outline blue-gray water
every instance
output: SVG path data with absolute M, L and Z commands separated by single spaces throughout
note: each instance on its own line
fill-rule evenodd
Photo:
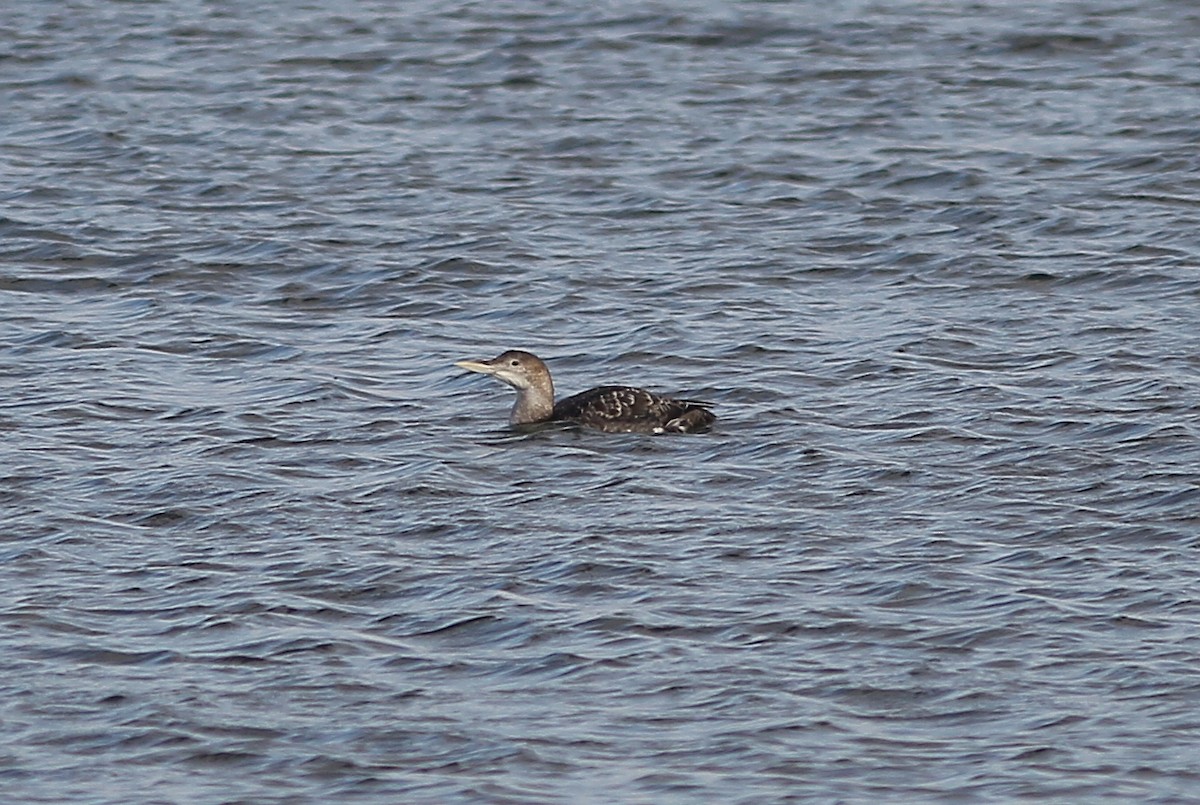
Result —
M 4 802 L 371 802 L 1200 802 L 1200 11 L 1190 2 L 411 2 L 6 2 L 0 10 L 0 783 Z M 605 380 L 714 400 L 721 420 L 713 434 L 676 438 L 504 430 L 511 391 L 451 364 L 516 346 L 542 354 L 565 394 Z

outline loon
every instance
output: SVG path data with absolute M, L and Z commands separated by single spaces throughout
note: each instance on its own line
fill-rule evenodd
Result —
M 553 422 L 569 422 L 606 432 L 647 433 L 697 433 L 707 431 L 716 419 L 708 403 L 663 397 L 639 388 L 611 385 L 599 386 L 555 402 L 551 374 L 545 363 L 535 355 L 525 351 L 509 350 L 490 360 L 465 360 L 454 363 L 461 368 L 491 376 L 517 389 L 517 399 L 510 413 L 510 424 L 516 426 Z

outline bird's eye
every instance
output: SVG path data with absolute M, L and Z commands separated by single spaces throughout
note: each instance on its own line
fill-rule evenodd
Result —
M 520 365 L 520 361 L 517 359 L 513 359 L 509 362 L 511 366 L 515 367 Z

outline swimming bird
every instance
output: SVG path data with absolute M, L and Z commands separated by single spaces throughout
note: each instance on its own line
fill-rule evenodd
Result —
M 708 409 L 712 404 L 664 397 L 639 388 L 614 385 L 599 386 L 555 402 L 551 374 L 545 363 L 535 355 L 525 351 L 509 350 L 490 360 L 465 360 L 454 363 L 461 368 L 491 376 L 517 389 L 517 398 L 509 418 L 510 424 L 516 426 L 553 422 L 568 422 L 607 432 L 657 433 L 696 433 L 708 430 L 717 417 Z

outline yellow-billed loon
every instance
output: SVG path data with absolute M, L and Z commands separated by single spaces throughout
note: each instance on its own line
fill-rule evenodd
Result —
M 716 419 L 708 403 L 668 398 L 634 387 L 610 385 L 596 387 L 556 402 L 550 371 L 541 359 L 529 352 L 511 350 L 489 360 L 464 360 L 454 364 L 464 369 L 489 375 L 515 388 L 518 396 L 510 415 L 510 424 L 515 426 L 551 422 L 571 422 L 606 432 L 657 433 L 695 433 L 707 431 Z

